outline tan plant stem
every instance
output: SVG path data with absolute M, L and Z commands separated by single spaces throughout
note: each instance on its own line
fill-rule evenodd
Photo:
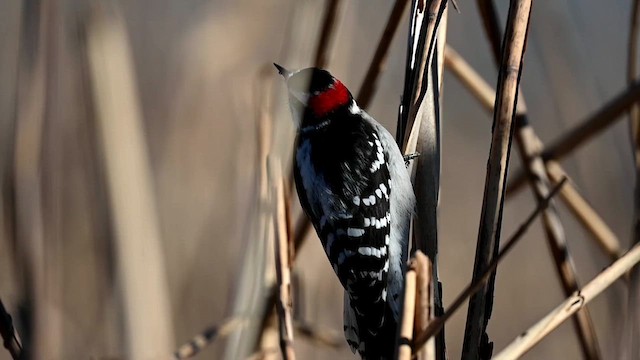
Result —
M 509 156 L 513 134 L 513 121 L 515 116 L 519 82 L 526 43 L 531 6 L 531 0 L 511 0 L 504 39 L 504 45 L 499 75 L 495 106 L 491 147 L 487 167 L 487 171 L 473 275 L 473 280 L 478 279 L 498 253 L 504 193 Z M 463 359 L 484 359 L 491 357 L 491 348 L 486 331 L 492 308 L 495 272 L 484 287 L 470 299 L 463 346 Z
M 640 261 L 640 244 L 635 244 L 628 252 L 615 262 L 600 273 L 580 290 L 575 292 L 547 315 L 530 328 L 525 331 L 493 358 L 495 360 L 504 360 L 517 359 L 523 355 L 566 320 L 596 297 L 622 276 Z

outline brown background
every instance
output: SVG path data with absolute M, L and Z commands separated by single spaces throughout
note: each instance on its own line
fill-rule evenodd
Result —
M 255 78 L 262 67 L 274 61 L 292 68 L 309 66 L 324 2 L 315 0 L 289 1 L 119 0 L 129 32 L 152 168 L 165 257 L 176 343 L 183 343 L 206 326 L 224 319 L 232 307 L 236 272 L 249 241 L 246 225 L 255 201 Z M 104 214 L 103 170 L 86 155 L 96 141 L 78 66 L 77 28 L 88 8 L 82 1 L 61 0 L 56 95 L 45 143 L 43 194 L 48 207 L 45 225 L 46 240 L 58 245 L 63 266 L 61 303 L 52 305 L 63 324 L 61 353 L 54 359 L 85 359 L 123 356 L 117 284 L 110 260 L 109 223 Z M 630 1 L 560 0 L 534 3 L 522 85 L 533 125 L 544 142 L 551 142 L 624 88 Z M 440 265 L 446 306 L 471 277 L 490 136 L 490 117 L 449 73 L 445 73 L 444 88 L 442 185 L 440 215 Z M 493 317 L 488 328 L 497 351 L 563 299 L 540 224 L 538 222 L 499 268 Z M 626 122 L 621 121 L 562 162 L 582 192 L 627 247 L 629 243 L 632 213 L 633 169 Z M 393 2 L 386 0 L 348 0 L 328 69 L 356 92 Z M 342 322 L 342 294 L 317 240 L 311 238 L 301 251 L 295 270 L 301 274 L 305 291 L 304 317 L 311 323 L 339 330 Z M 17 56 L 21 1 L 11 0 L 0 2 L 0 165 L 6 167 L 15 108 Z M 461 14 L 450 12 L 448 42 L 494 86 L 497 76 L 473 1 L 460 1 Z M 393 130 L 403 77 L 407 24 L 405 19 L 391 49 L 387 69 L 369 113 Z M 626 293 L 618 283 L 590 305 L 605 360 L 618 357 Z M 608 261 L 563 206 L 559 206 L 582 285 L 607 265 Z M 528 359 L 579 359 L 581 354 L 571 324 L 567 322 L 524 357 Z M 13 313 L 20 300 L 21 286 L 12 259 L 10 242 L 4 234 L 0 242 L 0 296 Z M 504 215 L 503 238 L 510 234 L 535 206 L 528 189 L 507 203 Z M 283 86 L 275 86 L 278 109 L 276 145 L 287 148 L 291 140 Z M 461 309 L 446 328 L 449 356 L 454 359 L 460 356 L 466 309 Z M 300 359 L 354 358 L 347 349 L 338 352 L 296 341 Z M 305 13 L 305 26 L 285 45 L 291 14 Z M 222 340 L 205 351 L 200 358 L 222 358 Z M 508 1 L 496 1 L 504 20 Z M 7 352 L 0 351 L 0 360 L 9 359 Z M 516 155 L 511 169 L 519 168 Z

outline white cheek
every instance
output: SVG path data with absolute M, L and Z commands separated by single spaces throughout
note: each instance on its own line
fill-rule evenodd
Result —
M 309 95 L 308 93 L 292 90 L 290 91 L 291 95 L 292 95 L 305 106 L 308 104 Z

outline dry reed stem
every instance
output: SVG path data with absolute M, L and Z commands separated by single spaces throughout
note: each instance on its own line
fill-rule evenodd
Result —
M 219 338 L 228 336 L 230 334 L 234 331 L 246 325 L 249 320 L 238 317 L 232 317 L 227 319 L 226 319 L 219 325 L 212 326 L 206 329 L 194 337 L 188 342 L 179 347 L 173 354 L 173 359 L 178 360 L 191 358 L 198 354 L 207 346 Z
M 584 144 L 616 121 L 636 103 L 640 100 L 640 81 L 636 81 L 624 90 L 602 106 L 579 125 L 569 131 L 541 151 L 541 156 L 545 162 L 553 159 L 558 160 L 569 154 Z M 512 175 L 507 188 L 507 196 L 511 195 L 518 191 L 526 180 L 526 176 L 522 170 L 516 172 Z
M 579 287 L 574 264 L 568 248 L 562 223 L 553 203 L 550 203 L 548 207 L 543 211 L 542 220 L 545 233 L 554 262 L 565 296 L 577 291 Z M 528 178 L 537 201 L 541 201 L 545 197 L 549 190 L 548 186 L 549 182 L 544 162 L 536 152 L 540 144 L 539 140 L 533 131 L 531 125 L 521 125 L 516 131 L 516 137 L 523 163 L 527 165 Z M 596 334 L 592 320 L 586 306 L 577 312 L 573 319 L 576 332 L 585 359 L 600 359 L 601 357 Z
M 124 337 L 127 341 L 127 358 L 142 359 L 170 353 L 174 345 L 169 296 L 165 274 L 164 256 L 162 251 L 152 180 L 140 110 L 136 90 L 135 77 L 125 28 L 121 18 L 116 15 L 106 13 L 104 9 L 97 9 L 88 29 L 88 58 L 101 140 L 106 166 L 106 173 L 115 231 L 117 269 L 123 297 L 125 332 Z
M 269 236 L 267 226 L 272 224 L 270 210 L 266 208 L 269 201 L 269 187 L 266 168 L 267 156 L 271 148 L 273 122 L 271 115 L 271 110 L 273 67 L 265 67 L 258 77 L 254 89 L 257 106 L 256 123 L 257 143 L 257 150 L 255 163 L 257 168 L 257 203 L 254 221 L 250 226 L 256 231 L 252 232 L 253 240 L 248 241 L 248 248 L 242 260 L 241 272 L 238 277 L 238 286 L 235 291 L 232 313 L 237 315 L 253 317 L 261 317 L 261 321 L 252 321 L 245 327 L 230 336 L 226 345 L 224 359 L 235 359 L 243 357 L 254 351 L 255 344 L 266 321 L 275 302 L 275 287 L 267 289 L 264 282 L 267 257 L 267 249 L 269 242 L 265 237 Z M 265 297 L 271 302 L 269 308 L 263 300 Z
M 434 298 L 434 285 L 432 280 L 433 274 L 433 269 L 431 261 L 422 251 L 418 250 L 413 254 L 413 267 L 416 274 L 416 300 L 414 326 L 414 334 L 419 334 L 426 330 L 429 324 L 435 317 L 435 311 L 433 302 Z M 436 358 L 436 348 L 435 339 L 431 339 L 425 346 L 417 350 L 414 354 L 418 360 L 428 360 Z
M 400 343 L 398 351 L 398 360 L 410 360 L 412 355 L 411 344 L 413 336 L 415 308 L 416 304 L 416 271 L 413 259 L 405 276 L 405 288 L 403 310 L 400 332 Z
M 275 157 L 269 156 L 268 161 L 268 169 L 275 208 L 273 219 L 275 223 L 276 237 L 274 243 L 276 272 L 278 288 L 278 297 L 276 304 L 279 320 L 280 346 L 284 360 L 295 360 L 295 354 L 293 348 L 293 339 L 294 335 L 293 328 L 292 309 L 290 263 L 288 246 L 289 246 L 285 204 L 286 200 L 284 194 L 284 179 L 282 175 L 280 160 Z
M 640 261 L 640 244 L 636 244 L 623 256 L 600 273 L 580 290 L 576 292 L 565 300 L 547 315 L 519 336 L 498 354 L 492 359 L 497 360 L 517 359 L 523 355 L 577 311 L 582 308 L 622 276 Z
M 473 280 L 478 279 L 498 252 L 500 233 L 499 231 L 502 219 L 502 210 L 504 203 L 504 192 L 510 148 L 513 134 L 513 121 L 515 113 L 519 82 L 526 43 L 531 5 L 531 0 L 511 0 L 504 40 L 504 46 L 498 81 L 491 146 L 487 168 L 487 173 L 473 275 Z M 485 331 L 491 314 L 495 271 L 490 278 L 488 284 L 470 299 L 463 346 L 463 359 L 489 358 L 492 349 Z
M 406 130 L 397 134 L 397 140 L 402 139 L 402 133 L 409 134 L 404 142 L 404 154 L 417 152 L 421 155 L 409 166 L 409 171 L 414 174 L 413 179 L 416 201 L 417 216 L 413 223 L 415 231 L 413 249 L 420 250 L 427 255 L 433 264 L 431 280 L 433 284 L 433 291 L 428 302 L 434 309 L 435 316 L 442 313 L 442 295 L 437 270 L 438 239 L 437 234 L 437 211 L 440 186 L 441 138 L 440 130 L 441 76 L 443 70 L 442 51 L 446 38 L 446 11 L 447 1 L 434 0 L 430 2 L 413 1 L 409 43 L 413 46 L 408 49 L 402 109 L 399 124 L 405 124 Z M 443 334 L 436 339 L 434 352 L 437 359 L 445 359 L 446 348 Z M 420 352 L 420 358 L 427 356 L 427 352 Z M 407 104 L 407 99 L 416 99 Z
M 640 17 L 640 1 L 634 0 L 630 14 L 631 15 L 630 24 L 630 29 L 628 41 L 627 68 L 627 81 L 630 86 L 636 79 L 638 75 L 637 53 L 638 51 L 638 36 Z M 630 129 L 632 137 L 632 140 L 638 141 L 638 131 L 640 131 L 640 112 L 637 104 L 630 108 L 629 113 Z
M 491 261 L 489 265 L 478 279 L 467 285 L 451 304 L 445 313 L 441 316 L 434 319 L 424 331 L 416 335 L 413 348 L 417 350 L 426 344 L 433 336 L 438 334 L 443 329 L 444 325 L 459 308 L 464 304 L 467 299 L 481 289 L 502 260 L 523 236 L 536 218 L 546 208 L 550 202 L 566 183 L 566 179 L 562 179 L 549 193 L 548 196 L 538 203 L 536 208 L 519 227 L 513 235 L 507 240 L 497 256 Z
M 437 30 L 447 4 L 446 0 L 436 0 L 426 1 L 418 0 L 413 2 L 411 16 L 411 25 L 409 35 L 409 44 L 405 74 L 405 81 L 399 123 L 399 132 L 395 135 L 407 154 L 414 151 L 419 136 L 420 124 L 415 121 L 435 112 L 435 104 L 431 103 L 434 93 L 429 84 L 434 82 L 432 76 L 433 70 L 432 66 L 437 36 Z M 417 114 L 422 108 L 423 114 Z M 439 88 L 435 93 L 439 93 Z
M 597 243 L 614 262 L 621 254 L 619 240 L 602 219 L 581 195 L 577 191 L 572 184 L 568 184 L 563 187 L 561 198 L 585 228 L 593 236 Z M 445 64 L 448 70 L 452 72 L 480 103 L 488 111 L 493 111 L 495 92 L 491 86 L 459 55 L 450 46 L 445 51 Z M 566 174 L 558 163 L 549 161 L 546 165 L 550 177 L 556 184 Z M 518 102 L 517 116 L 526 112 Z
M 377 81 L 380 75 L 386 66 L 386 62 L 390 45 L 402 19 L 409 0 L 396 0 L 392 9 L 381 37 L 379 41 L 373 57 L 361 86 L 358 92 L 357 102 L 360 107 L 366 109 L 374 95 L 377 88 Z
M 23 350 L 14 327 L 11 315 L 7 311 L 4 306 L 4 305 L 0 299 L 0 336 L 3 340 L 3 345 L 11 355 L 12 359 L 17 360 L 21 358 Z
M 15 238 L 17 261 L 24 274 L 24 307 L 28 309 L 28 313 L 24 320 L 28 330 L 24 334 L 24 357 L 31 358 L 60 357 L 61 345 L 61 323 L 57 313 L 53 311 L 54 305 L 60 302 L 60 272 L 57 249 L 47 236 L 44 213 L 43 179 L 42 175 L 43 139 L 43 128 L 52 116 L 50 108 L 55 100 L 57 65 L 57 44 L 59 3 L 55 1 L 28 0 L 22 3 L 22 31 L 20 35 L 19 60 L 16 96 L 14 147 L 13 152 L 13 183 L 15 206 Z
M 542 144 L 529 122 L 526 112 L 522 111 L 516 118 L 515 139 L 524 168 L 536 201 L 540 202 L 548 195 L 550 182 L 546 171 L 545 164 L 540 155 Z M 575 267 L 568 249 L 563 224 L 552 201 L 543 212 L 542 217 L 543 227 L 553 258 L 557 273 L 566 296 L 577 290 L 578 286 Z M 573 323 L 585 358 L 595 360 L 600 358 L 600 352 L 594 327 L 588 310 L 586 307 L 577 313 Z M 495 7 L 490 2 L 483 2 L 478 5 L 484 7 L 481 11 L 485 25 L 485 29 L 491 29 L 487 36 L 494 36 L 490 41 L 494 50 L 493 56 L 496 63 L 500 61 L 500 54 L 496 49 L 495 44 L 499 42 L 500 36 L 497 21 L 498 16 Z M 487 24 L 495 20 L 497 23 Z M 521 92 L 519 100 L 523 98 Z
M 495 102 L 495 91 L 492 86 L 487 83 L 466 61 L 456 50 L 447 44 L 444 53 L 445 68 L 453 73 L 456 77 L 466 88 L 480 103 L 486 111 L 493 113 Z M 517 104 L 516 113 L 516 117 L 526 113 L 526 109 L 519 99 Z
M 612 261 L 617 260 L 622 254 L 620 242 L 613 232 L 604 221 L 578 192 L 574 185 L 571 182 L 564 186 L 560 194 L 568 208 L 585 228 L 596 240 L 596 242 Z M 546 165 L 549 176 L 554 183 L 558 183 L 561 179 L 568 176 L 556 161 L 548 161 Z
M 294 329 L 298 334 L 314 343 L 335 349 L 341 348 L 345 347 L 346 344 L 342 335 L 331 329 L 320 328 L 307 323 L 301 322 L 296 320 L 294 324 Z
M 341 17 L 341 12 L 343 4 L 341 0 L 327 0 L 328 2 L 327 8 L 325 12 L 323 23 L 314 59 L 314 66 L 320 68 L 325 68 L 328 64 L 331 51 L 331 44 L 335 36 L 336 29 Z
M 245 359 L 248 360 L 263 360 L 271 358 L 275 358 L 275 356 L 279 351 L 279 349 L 275 347 L 270 347 L 272 348 L 267 348 L 261 349 L 252 354 Z
M 629 287 L 627 316 L 628 336 L 629 341 L 628 350 L 628 354 L 629 358 L 640 358 L 640 320 L 640 267 L 636 267 L 631 270 Z M 629 110 L 630 121 L 629 125 L 630 137 L 632 144 L 636 170 L 636 179 L 634 199 L 633 240 L 634 245 L 640 243 L 640 109 L 637 103 Z M 631 15 L 631 22 L 629 40 L 627 79 L 630 85 L 637 80 L 637 60 L 638 36 L 640 17 L 640 1 L 634 0 Z
M 545 212 L 543 219 L 555 262 L 562 281 L 564 291 L 567 296 L 577 289 L 577 283 L 575 279 L 575 271 L 569 256 L 564 238 L 564 232 L 554 209 L 548 208 Z M 539 156 L 540 141 L 526 121 L 518 130 L 517 137 L 522 152 L 527 157 L 522 161 L 529 164 L 529 178 L 533 180 L 533 187 L 538 200 L 547 190 L 548 179 L 543 161 Z M 472 93 L 481 99 L 481 103 L 487 108 L 490 102 L 492 89 L 489 88 L 479 75 L 460 58 L 454 54 L 454 61 L 450 61 L 451 68 L 458 77 L 465 79 L 464 84 L 473 89 Z M 575 319 L 575 323 L 582 349 L 587 358 L 594 359 L 601 357 L 595 336 L 595 331 L 588 313 L 580 311 Z M 599 244 L 609 244 L 617 242 L 615 236 L 611 237 L 612 233 L 607 234 L 603 231 L 609 228 L 603 223 L 599 223 L 583 223 L 594 236 Z M 577 199 L 571 198 L 570 207 L 574 207 L 581 214 L 588 213 L 591 208 L 577 203 Z M 563 194 L 571 192 L 565 187 Z M 605 248 L 606 253 L 611 254 L 610 250 Z M 520 115 L 523 119 L 525 115 L 523 111 Z M 557 174 L 556 180 L 563 177 Z M 596 216 L 595 212 L 591 211 L 590 214 Z M 578 215 L 578 219 L 582 218 Z

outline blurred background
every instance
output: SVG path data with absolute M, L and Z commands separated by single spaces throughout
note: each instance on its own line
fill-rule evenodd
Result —
M 220 323 L 253 299 L 237 293 L 248 255 L 262 238 L 255 233 L 260 184 L 258 107 L 266 101 L 273 110 L 273 148 L 287 161 L 293 136 L 283 83 L 274 81 L 264 85 L 274 61 L 292 69 L 311 66 L 325 2 L 320 0 L 213 0 L 40 1 L 0 1 L 0 179 L 2 186 L 0 256 L 0 296 L 21 334 L 47 334 L 42 359 L 123 359 L 131 355 L 132 343 L 152 342 L 157 351 L 143 358 L 166 358 L 179 346 L 210 325 Z M 625 75 L 631 1 L 559 0 L 534 3 L 521 83 L 532 125 L 545 144 L 557 138 L 627 87 Z M 449 72 L 445 72 L 443 90 L 443 148 L 440 208 L 440 269 L 445 308 L 471 279 L 491 132 L 491 117 Z M 539 220 L 498 269 L 494 309 L 488 331 L 498 351 L 564 299 Z M 581 192 L 611 228 L 626 249 L 630 244 L 633 208 L 634 165 L 626 120 L 618 122 L 561 162 Z M 381 0 L 345 0 L 327 68 L 354 92 L 358 89 L 394 2 Z M 293 270 L 299 280 L 296 318 L 342 337 L 342 291 L 314 234 L 303 244 Z M 447 41 L 494 87 L 498 77 L 475 3 L 459 1 L 460 13 L 449 11 Z M 404 79 L 408 17 L 406 12 L 368 112 L 394 132 L 398 105 Z M 606 360 L 620 357 L 627 295 L 620 281 L 589 305 L 602 351 Z M 594 278 L 610 261 L 562 204 L 558 206 L 581 285 Z M 528 359 L 580 359 L 581 353 L 571 322 L 567 322 L 524 357 Z M 505 240 L 536 206 L 527 188 L 506 202 L 502 232 Z M 318 345 L 298 335 L 295 344 L 300 359 L 355 359 L 346 346 L 337 349 Z M 466 312 L 462 308 L 445 328 L 449 357 L 460 357 Z M 217 341 L 197 356 L 203 359 L 234 359 L 241 339 L 233 336 Z M 42 329 L 29 329 L 24 319 L 41 319 Z M 495 1 L 504 22 L 509 1 Z M 512 156 L 510 170 L 520 169 L 519 156 Z M 164 315 L 145 320 L 145 313 Z M 2 348 L 0 360 L 11 359 Z

